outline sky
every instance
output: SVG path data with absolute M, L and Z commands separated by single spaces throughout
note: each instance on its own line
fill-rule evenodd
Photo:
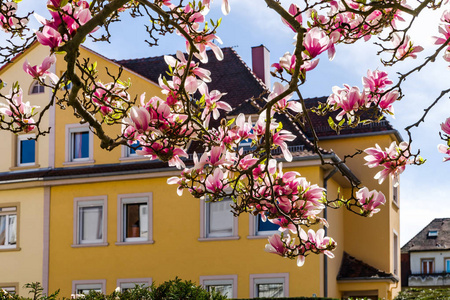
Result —
M 440 129 L 439 125 L 450 115 L 450 100 L 446 95 L 428 115 L 424 124 L 412 130 L 413 136 L 413 149 L 420 150 L 421 156 L 428 160 L 423 166 L 409 166 L 401 176 L 400 191 L 400 240 L 402 246 L 435 218 L 450 217 L 450 162 L 442 163 L 443 154 L 437 152 L 437 146 L 441 141 L 438 134 Z M 438 35 L 438 28 L 440 13 L 426 12 L 417 22 L 410 32 L 411 38 L 415 43 L 423 46 L 426 50 L 418 55 L 417 59 L 409 59 L 392 68 L 383 67 L 376 53 L 378 49 L 372 42 L 378 41 L 373 37 L 368 43 L 359 42 L 355 45 L 338 45 L 335 59 L 330 63 L 325 53 L 321 55 L 319 66 L 308 74 L 308 82 L 301 88 L 305 97 L 316 97 L 329 95 L 333 86 L 341 86 L 345 83 L 362 88 L 361 78 L 366 75 L 368 69 L 378 69 L 388 72 L 395 83 L 396 72 L 404 72 L 421 63 L 432 52 L 433 46 L 432 35 Z M 220 0 L 215 0 L 209 17 L 215 19 L 224 17 L 217 35 L 222 39 L 224 47 L 233 47 L 246 63 L 251 67 L 251 47 L 263 44 L 269 49 L 272 63 L 277 62 L 284 53 L 293 51 L 293 32 L 281 23 L 279 17 L 267 7 L 263 0 L 230 0 L 231 10 L 229 16 L 223 16 L 220 11 Z M 423 115 L 423 110 L 438 97 L 441 91 L 450 87 L 448 64 L 440 56 L 434 64 L 426 67 L 406 80 L 403 89 L 405 96 L 402 100 L 395 103 L 395 119 L 388 117 L 389 121 L 407 141 L 407 135 L 403 128 L 417 121 Z M 84 45 L 109 58 L 116 59 L 140 58 L 169 54 L 173 54 L 178 50 L 185 50 L 184 39 L 178 36 L 160 37 L 159 46 L 150 48 L 144 41 L 146 37 L 144 25 L 147 20 L 143 18 L 137 20 L 125 17 L 124 21 L 113 24 L 110 29 L 113 35 L 110 43 L 93 43 L 88 40 Z M 23 10 L 33 10 L 46 17 L 50 16 L 41 6 L 43 1 L 25 0 L 20 4 Z M 29 24 L 36 29 L 40 26 L 34 21 Z M 288 1 L 284 0 L 283 5 L 288 6 Z

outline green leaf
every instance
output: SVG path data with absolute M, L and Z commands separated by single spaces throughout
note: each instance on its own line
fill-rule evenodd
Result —
M 235 118 L 230 119 L 227 123 L 227 127 L 229 127 L 235 122 Z

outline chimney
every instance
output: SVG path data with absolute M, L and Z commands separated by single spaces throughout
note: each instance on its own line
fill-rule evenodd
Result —
M 252 65 L 253 73 L 260 79 L 264 82 L 268 89 L 270 89 L 270 53 L 268 49 L 263 45 L 259 45 L 261 46 L 252 47 Z

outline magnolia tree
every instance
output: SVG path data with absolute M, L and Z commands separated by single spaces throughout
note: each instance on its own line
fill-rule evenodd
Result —
M 213 122 L 232 109 L 220 91 L 207 89 L 211 79 L 210 72 L 201 66 L 209 60 L 206 51 L 210 47 L 218 60 L 223 60 L 223 53 L 215 42 L 222 43 L 218 35 L 220 20 L 205 22 L 212 0 L 195 1 L 171 0 L 94 0 L 90 1 L 48 0 L 47 5 L 51 18 L 47 19 L 31 12 L 22 16 L 16 12 L 21 0 L 1 2 L 0 20 L 3 30 L 8 37 L 8 44 L 1 46 L 0 51 L 4 64 L 36 42 L 48 47 L 48 57 L 42 57 L 42 64 L 34 67 L 26 61 L 23 66 L 25 72 L 53 91 L 51 101 L 44 107 L 38 107 L 25 100 L 19 83 L 12 83 L 8 95 L 2 85 L 0 111 L 2 129 L 14 132 L 35 132 L 37 137 L 48 133 L 50 129 L 40 126 L 44 113 L 53 105 L 71 109 L 81 122 L 88 123 L 93 133 L 100 139 L 102 148 L 109 150 L 121 145 L 127 145 L 152 160 L 159 159 L 182 170 L 180 176 L 169 178 L 167 183 L 177 185 L 180 196 L 185 191 L 197 198 L 219 201 L 226 197 L 233 199 L 232 210 L 236 216 L 246 211 L 280 226 L 280 234 L 271 236 L 265 250 L 286 257 L 296 259 L 299 266 L 303 264 L 306 256 L 312 253 L 323 253 L 331 257 L 336 244 L 332 238 L 324 236 L 324 230 L 307 229 L 314 224 L 329 225 L 320 215 L 326 206 L 342 206 L 362 216 L 372 216 L 386 200 L 383 194 L 352 181 L 352 193 L 348 199 L 327 199 L 325 190 L 293 171 L 283 172 L 282 164 L 272 157 L 272 149 L 280 148 L 287 162 L 293 158 L 286 144 L 296 137 L 281 126 L 274 116 L 287 114 L 313 132 L 315 149 L 324 164 L 338 166 L 344 162 L 326 162 L 318 145 L 311 114 L 326 116 L 335 111 L 336 118 L 329 118 L 329 124 L 336 131 L 381 120 L 385 114 L 394 114 L 393 104 L 403 97 L 401 86 L 405 79 L 429 63 L 437 61 L 440 55 L 450 63 L 450 13 L 448 0 L 399 1 L 339 0 L 308 0 L 285 3 L 276 0 L 252 1 L 254 5 L 263 5 L 279 14 L 280 21 L 290 28 L 295 41 L 293 48 L 272 65 L 272 74 L 277 81 L 262 99 L 266 101 L 256 121 L 241 115 L 230 121 Z M 79 47 L 87 39 L 106 42 L 110 37 L 110 25 L 127 13 L 134 17 L 145 16 L 151 20 L 146 26 L 149 46 L 157 45 L 157 35 L 174 34 L 186 39 L 186 49 L 178 51 L 176 57 L 165 56 L 170 76 L 160 76 L 158 83 L 166 97 L 128 94 L 129 83 L 120 79 L 121 71 L 109 72 L 110 82 L 100 82 L 96 64 L 80 57 Z M 309 71 L 316 67 L 324 51 L 332 61 L 339 43 L 352 44 L 359 40 L 375 39 L 382 53 L 389 53 L 389 59 L 383 62 L 387 67 L 414 57 L 424 49 L 410 40 L 407 32 L 419 14 L 428 9 L 442 9 L 441 26 L 429 30 L 436 35 L 434 53 L 407 73 L 401 74 L 394 80 L 381 70 L 368 70 L 361 87 L 353 86 L 334 87 L 326 102 L 311 108 L 306 107 L 300 88 L 307 80 Z M 381 183 L 391 175 L 394 180 L 409 164 L 422 164 L 424 160 L 412 152 L 410 128 L 420 124 L 431 107 L 449 93 L 450 89 L 442 92 L 418 122 L 407 128 L 410 142 L 394 143 L 384 150 L 377 145 L 364 150 L 368 168 L 381 168 L 375 177 Z M 437 146 L 440 152 L 450 155 L 450 117 L 442 123 L 441 139 L 447 143 Z M 201 141 L 204 146 L 203 154 L 193 154 L 193 163 L 185 166 L 188 144 L 193 141 Z M 61 79 L 49 71 L 56 60 L 55 53 L 65 60 L 66 69 Z M 32 32 L 26 27 L 30 17 L 35 17 L 42 25 L 38 32 Z M 111 136 L 106 133 L 105 126 L 122 125 L 121 135 Z M 222 0 L 221 10 L 225 16 L 230 12 L 229 0 Z M 251 141 L 251 150 L 244 152 L 238 144 Z M 72 89 L 65 88 L 71 82 Z

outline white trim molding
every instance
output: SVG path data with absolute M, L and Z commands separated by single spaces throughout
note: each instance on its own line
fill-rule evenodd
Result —
M 259 284 L 282 283 L 283 285 L 283 289 L 284 297 L 289 297 L 289 273 L 269 273 L 267 274 L 250 274 L 250 298 L 253 298 L 258 297 L 256 288 L 257 289 L 256 285 Z

